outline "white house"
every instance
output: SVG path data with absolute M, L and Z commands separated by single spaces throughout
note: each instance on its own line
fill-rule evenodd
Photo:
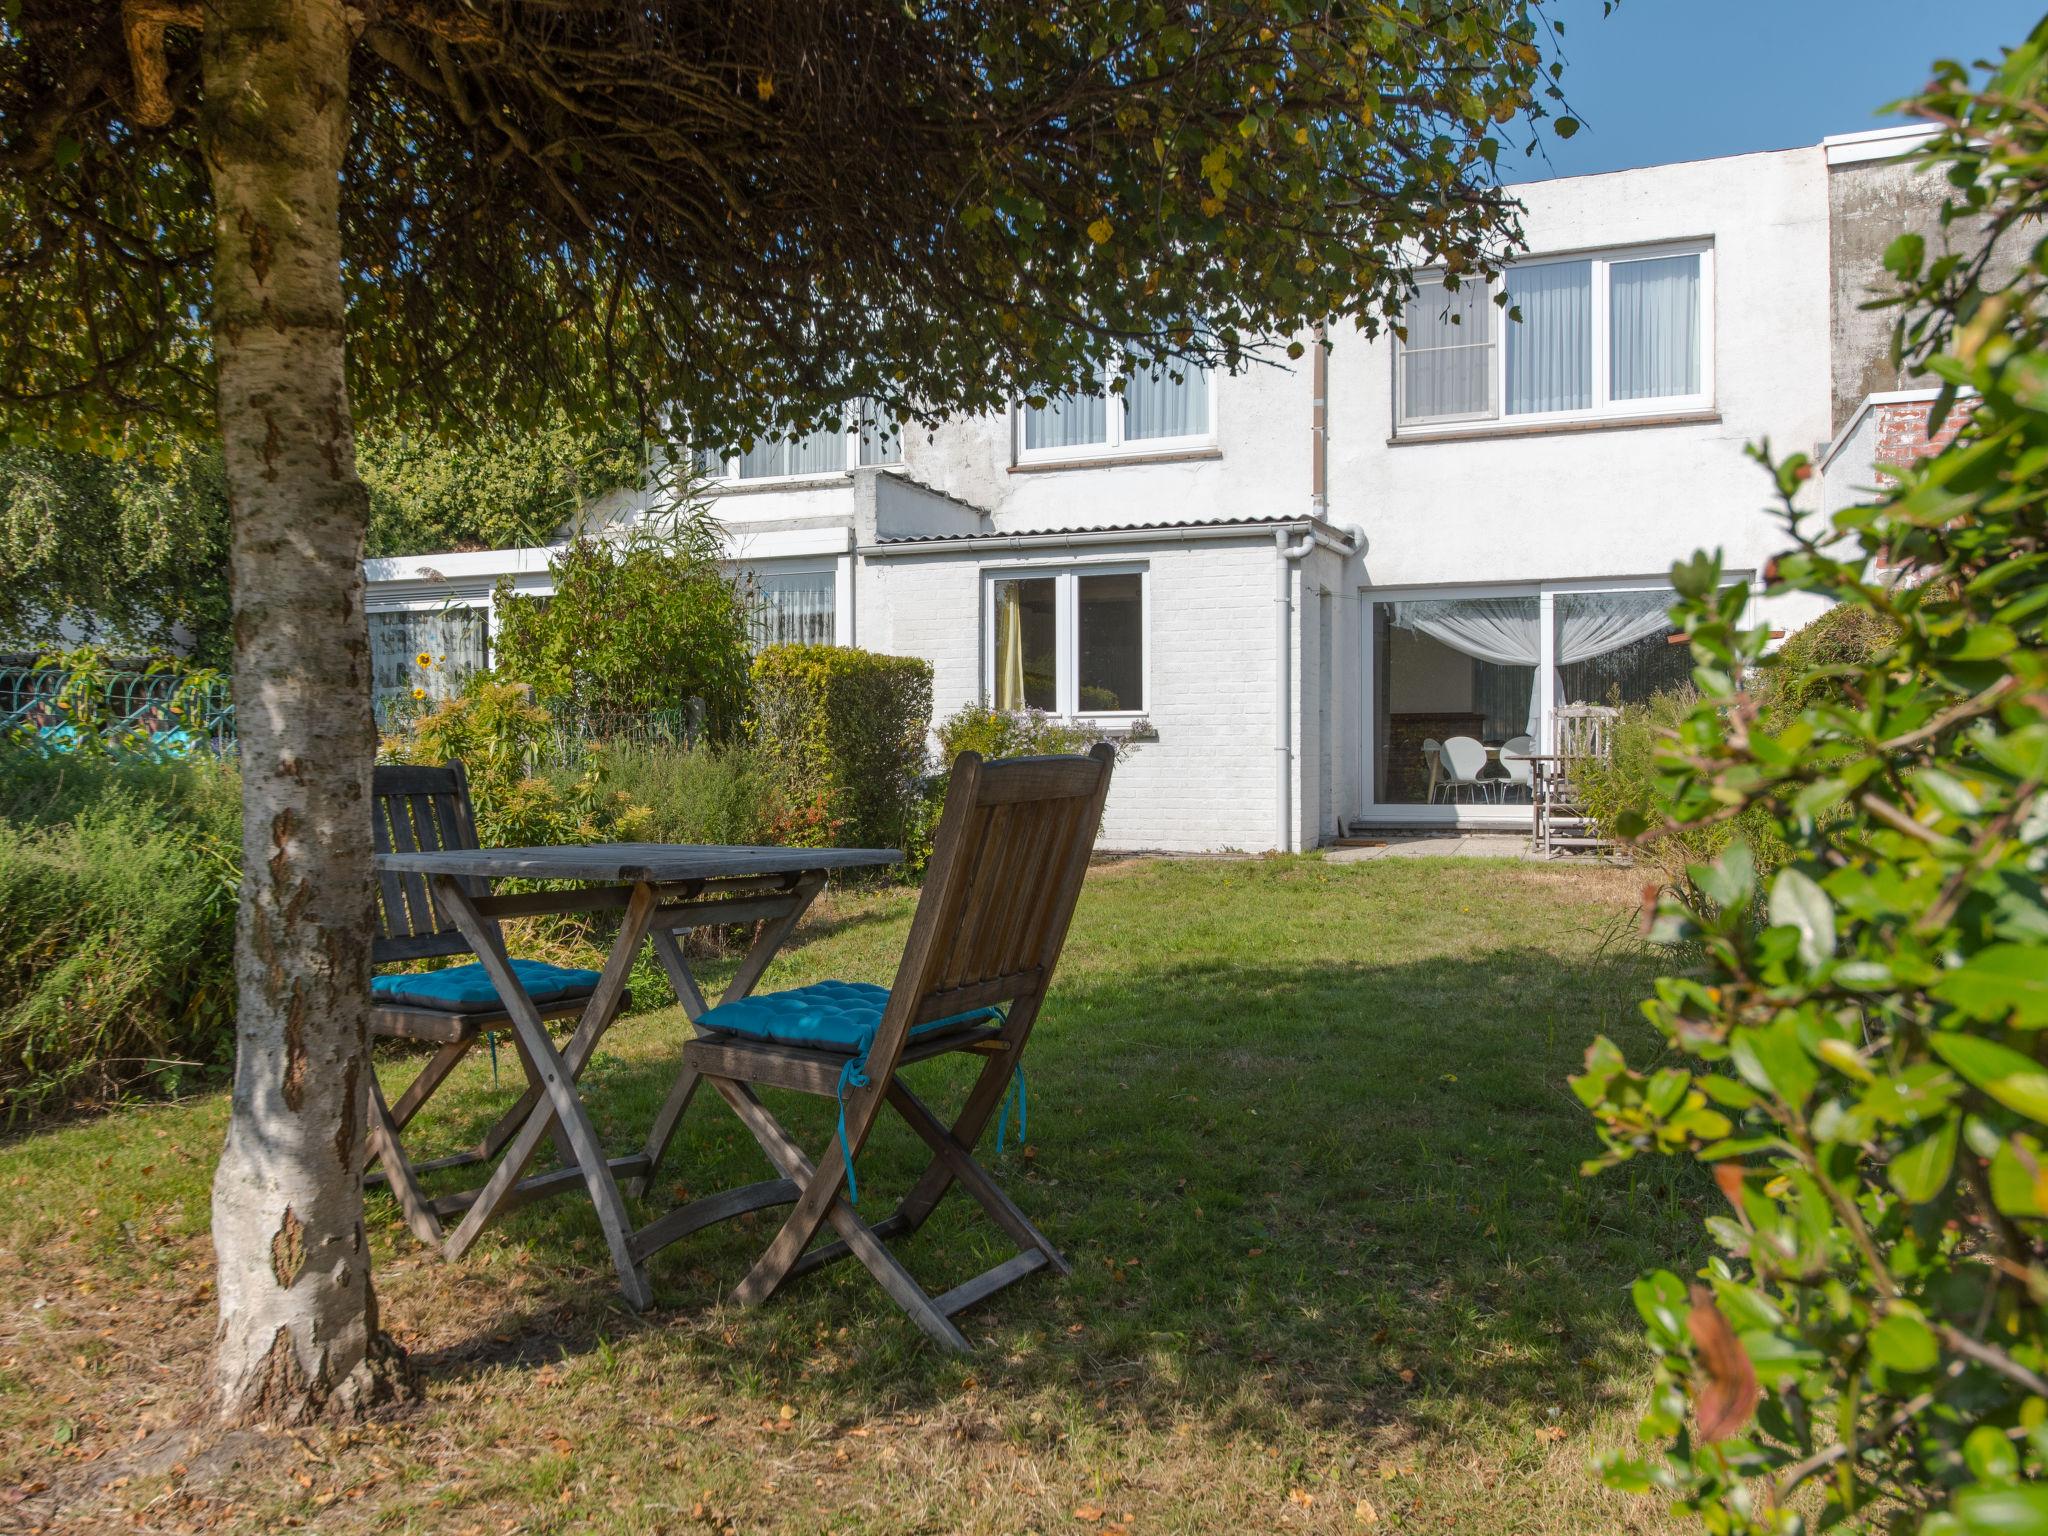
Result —
M 1895 163 L 1917 130 L 1879 130 L 1798 148 L 1520 186 L 1528 253 L 1503 279 L 1518 320 L 1477 289 L 1422 278 L 1402 343 L 1331 325 L 1331 345 L 1235 374 L 1133 380 L 1130 390 L 884 437 L 835 430 L 710 467 L 731 559 L 757 579 L 767 636 L 855 644 L 931 661 L 940 715 L 973 701 L 1040 708 L 1145 736 L 1120 768 L 1104 831 L 1107 845 L 1178 850 L 1311 848 L 1350 825 L 1527 824 L 1531 807 L 1494 765 L 1461 784 L 1439 742 L 1542 743 L 1557 704 L 1637 699 L 1688 675 L 1666 619 L 1669 566 L 1699 548 L 1720 548 L 1731 580 L 1754 581 L 1782 542 L 1765 477 L 1742 450 L 1758 439 L 1826 459 L 1815 507 L 1877 481 L 1878 420 L 1896 424 L 1930 394 L 1890 375 L 1883 322 L 1858 308 L 1892 233 L 1932 226 L 1941 181 Z M 368 562 L 380 686 L 398 687 L 417 648 L 482 661 L 494 582 L 545 592 L 548 549 Z M 1774 626 L 1797 627 L 1813 610 L 1790 602 L 1765 608 Z M 628 496 L 595 511 L 630 519 L 640 504 Z

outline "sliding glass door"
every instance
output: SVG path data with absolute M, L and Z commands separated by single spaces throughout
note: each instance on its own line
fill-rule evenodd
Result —
M 1507 588 L 1434 589 L 1367 594 L 1364 677 L 1369 691 L 1363 761 L 1367 819 L 1518 824 L 1531 817 L 1532 772 L 1527 759 L 1548 750 L 1553 709 L 1565 704 L 1624 705 L 1689 685 L 1690 659 L 1666 616 L 1674 597 L 1667 586 L 1648 584 L 1594 588 L 1564 583 Z

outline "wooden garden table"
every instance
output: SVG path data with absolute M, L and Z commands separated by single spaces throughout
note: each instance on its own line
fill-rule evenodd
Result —
M 434 1202 L 441 1214 L 463 1214 L 444 1251 L 459 1258 L 497 1215 L 533 1200 L 584 1187 L 597 1211 L 627 1302 L 638 1309 L 652 1300 L 618 1180 L 639 1181 L 659 1153 L 606 1160 L 576 1083 L 618 1012 L 641 940 L 648 939 L 692 1022 L 708 1009 L 676 936 L 695 927 L 758 921 L 758 934 L 720 1002 L 746 997 L 834 870 L 885 866 L 901 861 L 897 850 L 641 844 L 381 852 L 374 856 L 378 872 L 426 877 L 436 903 L 471 944 L 503 1001 L 537 1087 L 512 1112 L 526 1116 L 484 1185 Z M 597 984 L 564 1047 L 558 1053 L 541 1015 L 512 970 L 498 920 L 505 917 L 621 909 L 621 925 Z M 473 896 L 471 883 L 509 878 L 566 882 L 565 889 Z M 548 1173 L 524 1177 L 543 1139 L 552 1136 L 563 1167 Z M 665 1143 L 685 1105 L 672 1096 L 657 1118 L 649 1146 Z

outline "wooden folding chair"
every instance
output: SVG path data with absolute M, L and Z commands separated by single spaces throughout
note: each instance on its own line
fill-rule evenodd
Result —
M 410 1228 L 423 1243 L 440 1249 L 445 1235 L 440 1215 L 419 1184 L 419 1173 L 494 1160 L 519 1129 L 544 1092 L 504 1007 L 462 1011 L 379 999 L 372 1004 L 371 1035 L 431 1044 L 439 1048 L 395 1102 L 388 1104 L 373 1068 L 370 1084 L 369 1152 L 379 1169 L 366 1174 L 366 1183 L 388 1182 Z M 417 1164 L 408 1160 L 400 1134 L 478 1041 L 501 1030 L 517 1051 L 526 1082 L 521 1096 L 472 1148 Z M 377 852 L 476 849 L 478 841 L 464 768 L 452 761 L 441 766 L 377 765 L 372 772 L 372 844 Z M 371 955 L 377 964 L 474 954 L 474 948 L 433 898 L 430 882 L 422 875 L 384 872 L 378 876 L 377 923 Z M 580 1015 L 598 978 L 596 972 L 580 972 L 576 988 L 539 1006 L 543 1018 Z M 486 881 L 466 882 L 471 896 L 488 896 Z
M 986 761 L 970 751 L 956 760 L 932 858 L 899 969 L 863 1052 L 814 1044 L 817 1021 L 859 990 L 844 983 L 826 983 L 712 1009 L 699 1016 L 670 1105 L 686 1105 L 700 1082 L 711 1085 L 747 1126 L 782 1179 L 704 1198 L 672 1211 L 635 1238 L 641 1257 L 710 1222 L 766 1204 L 794 1201 L 795 1209 L 734 1294 L 744 1304 L 760 1304 L 796 1276 L 853 1253 L 928 1335 L 958 1352 L 970 1347 L 950 1317 L 1011 1282 L 1046 1266 L 1069 1274 L 1067 1262 L 972 1155 L 1013 1082 L 1068 931 L 1102 815 L 1115 751 L 1104 743 L 1086 755 Z M 889 1251 L 887 1240 L 917 1230 L 956 1181 L 1020 1247 L 1016 1256 L 934 1298 Z M 932 1161 L 893 1214 L 870 1226 L 846 1197 L 855 1161 L 886 1102 L 932 1150 Z M 754 1092 L 756 1084 L 840 1098 L 840 1129 L 813 1163 Z M 986 1061 L 950 1127 L 902 1080 L 901 1067 L 955 1050 L 980 1053 Z M 675 1126 L 666 1112 L 649 1141 L 650 1177 Z M 746 1008 L 750 1039 L 720 1018 Z M 838 1240 L 810 1249 L 828 1223 Z M 777 1039 L 774 1016 L 795 1022 Z

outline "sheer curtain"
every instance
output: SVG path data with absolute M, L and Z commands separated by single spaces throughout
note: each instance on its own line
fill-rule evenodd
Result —
M 757 440 L 752 449 L 738 458 L 737 476 L 741 479 L 774 478 L 783 476 L 838 471 L 845 469 L 845 432 L 843 427 L 829 425 L 792 441 L 778 435 Z
M 830 571 L 751 575 L 754 589 L 751 623 L 755 648 L 781 643 L 832 644 L 836 635 L 835 577 Z
M 1504 280 L 1510 311 L 1519 310 L 1521 320 L 1508 319 L 1505 414 L 1518 414 L 1586 409 L 1592 405 L 1591 311 L 1592 269 L 1588 260 L 1513 267 Z
M 1573 664 L 1620 649 L 1672 628 L 1668 614 L 1674 600 L 1673 593 L 1663 590 L 1638 592 L 1561 593 L 1556 601 L 1557 628 L 1556 661 L 1559 666 Z M 1556 693 L 1557 702 L 1564 702 L 1561 682 Z
M 1141 364 L 1125 381 L 1125 440 L 1136 440 L 1204 436 L 1209 430 L 1207 370 L 1194 364 L 1181 362 L 1152 365 Z
M 1535 668 L 1528 717 L 1532 731 L 1542 716 L 1542 697 L 1547 688 L 1541 665 L 1541 624 L 1539 600 L 1533 596 L 1401 601 L 1391 604 L 1391 622 L 1426 635 L 1451 649 L 1494 663 Z M 1555 603 L 1557 631 L 1554 665 L 1569 665 L 1622 648 L 1670 628 L 1668 612 L 1674 598 L 1668 591 L 1561 593 Z M 1565 703 L 1554 666 L 1547 686 L 1555 703 Z
M 1054 398 L 1042 407 L 1026 407 L 1024 414 L 1024 447 L 1028 450 L 1067 448 L 1105 444 L 1107 440 L 1107 401 L 1102 393 L 1085 395 L 1066 395 Z
M 1610 398 L 1624 400 L 1693 395 L 1700 390 L 1700 257 L 1696 254 L 1616 263 L 1609 268 L 1611 320 Z
M 1473 279 L 1452 293 L 1439 281 L 1420 284 L 1404 309 L 1406 336 L 1401 349 L 1402 420 L 1425 420 L 1484 414 L 1492 409 L 1493 306 L 1485 282 Z

